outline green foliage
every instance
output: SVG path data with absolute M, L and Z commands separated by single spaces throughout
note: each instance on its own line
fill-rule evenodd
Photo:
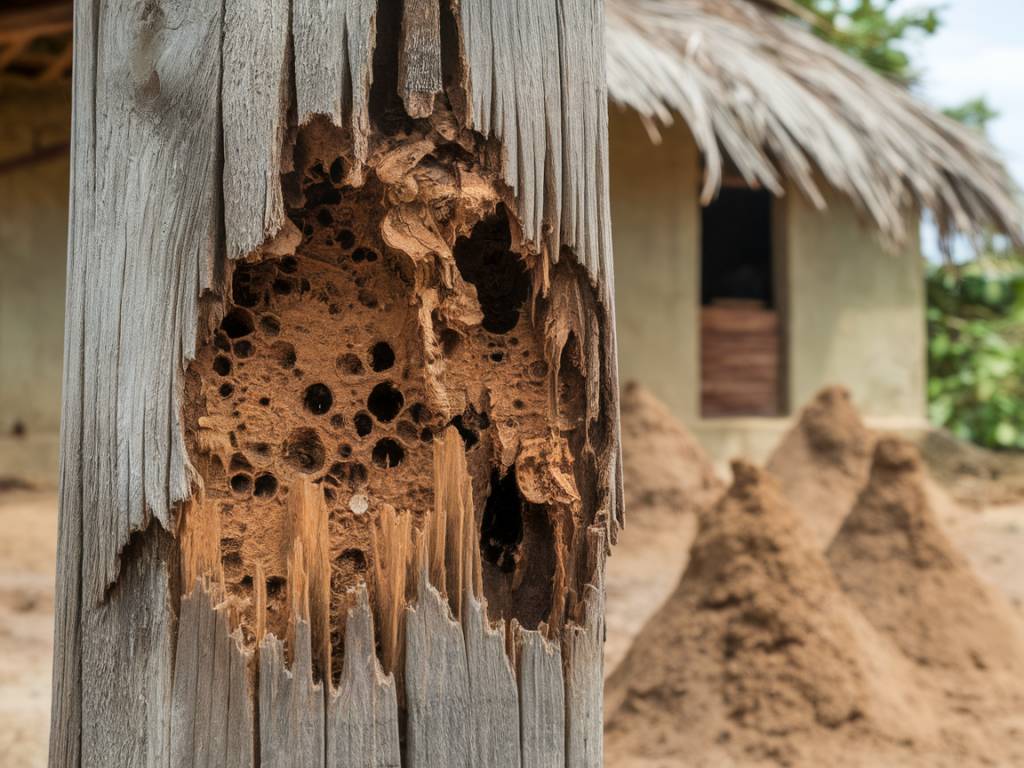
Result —
M 1024 272 L 1017 261 L 977 261 L 961 267 L 948 266 L 932 268 L 927 277 L 928 364 L 929 370 L 928 394 L 930 419 L 934 424 L 948 428 L 959 437 L 990 448 L 1024 449 Z
M 967 101 L 960 105 L 944 109 L 943 112 L 949 117 L 969 127 L 984 133 L 991 122 L 1001 114 L 991 106 L 985 97 L 981 96 Z
M 918 77 L 903 46 L 914 35 L 931 36 L 937 31 L 941 23 L 940 14 L 942 6 L 930 5 L 900 13 L 892 11 L 897 0 L 796 0 L 799 4 L 814 13 L 821 21 L 815 25 L 816 33 L 850 55 L 862 61 L 873 69 L 905 85 L 911 85 Z

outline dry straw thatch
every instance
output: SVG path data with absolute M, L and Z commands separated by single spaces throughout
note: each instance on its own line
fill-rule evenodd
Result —
M 778 4 L 743 0 L 607 0 L 609 98 L 638 113 L 654 133 L 678 114 L 687 124 L 705 158 L 704 202 L 716 195 L 727 157 L 749 184 L 759 184 L 777 194 L 783 193 L 783 178 L 789 178 L 816 207 L 826 207 L 821 180 L 849 197 L 872 218 L 888 241 L 903 242 L 907 235 L 906 209 L 914 206 L 932 211 L 943 232 L 980 233 L 992 228 L 1024 244 L 1024 221 L 1018 192 L 997 153 L 981 135 L 926 107 L 906 91 L 813 35 L 804 23 L 777 14 Z

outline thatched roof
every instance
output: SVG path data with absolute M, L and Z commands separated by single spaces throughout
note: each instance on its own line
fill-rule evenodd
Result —
M 931 210 L 944 232 L 977 233 L 991 227 L 1024 244 L 1024 221 L 1019 194 L 997 152 L 981 135 L 924 106 L 906 91 L 813 35 L 802 23 L 780 16 L 763 0 L 608 0 L 608 80 L 610 99 L 637 112 L 654 132 L 678 115 L 687 123 L 705 159 L 704 201 L 710 200 L 718 189 L 726 157 L 746 179 L 781 195 L 784 178 L 789 179 L 819 208 L 826 207 L 821 180 L 847 195 L 874 220 L 884 235 L 897 243 L 906 237 L 906 220 L 901 214 L 910 203 Z

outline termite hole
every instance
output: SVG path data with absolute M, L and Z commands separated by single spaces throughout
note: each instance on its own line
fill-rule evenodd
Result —
M 454 252 L 457 266 L 464 279 L 475 285 L 484 318 L 482 324 L 484 329 L 494 334 L 503 334 L 512 330 L 518 322 L 520 309 L 529 294 L 530 280 L 524 261 L 511 250 L 511 237 L 507 213 L 503 206 L 499 206 L 498 211 L 492 216 L 478 223 L 468 237 L 459 238 L 455 243 Z
M 303 401 L 306 408 L 309 412 L 315 415 L 322 415 L 329 411 L 333 403 L 333 396 L 331 390 L 325 385 L 321 383 L 317 383 L 309 386 L 305 391 Z
M 372 451 L 372 459 L 377 466 L 384 468 L 390 468 L 398 466 L 402 461 L 404 457 L 404 450 L 400 443 L 390 438 L 383 438 L 377 442 Z
M 390 382 L 382 382 L 374 387 L 367 400 L 367 408 L 380 422 L 389 422 L 395 418 L 401 410 L 404 404 L 404 395 Z
M 492 471 L 491 484 L 491 491 L 487 499 L 482 517 L 480 546 L 482 557 L 504 573 L 510 573 L 514 571 L 516 563 L 516 555 L 523 538 L 523 501 L 519 493 L 514 468 L 501 478 L 497 470 Z

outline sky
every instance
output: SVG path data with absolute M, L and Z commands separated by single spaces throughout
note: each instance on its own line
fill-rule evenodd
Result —
M 919 97 L 937 108 L 956 106 L 976 97 L 985 96 L 989 105 L 1000 114 L 989 126 L 989 137 L 1002 154 L 1018 186 L 1024 189 L 1024 0 L 899 0 L 894 7 L 898 11 L 938 4 L 944 6 L 942 26 L 936 35 L 915 40 L 906 47 L 914 65 L 923 75 L 916 91 Z M 929 260 L 938 261 L 942 258 L 936 230 L 925 218 L 922 228 L 922 250 Z M 954 259 L 969 258 L 974 252 L 965 242 L 954 245 Z
M 982 94 L 1000 115 L 990 126 L 990 136 L 1005 158 L 1018 184 L 1024 187 L 1024 0 L 944 0 L 943 25 L 935 36 L 917 41 L 909 47 L 915 66 L 924 72 L 918 91 L 922 98 L 938 108 L 956 105 Z M 896 8 L 920 7 L 920 0 L 903 0 Z

